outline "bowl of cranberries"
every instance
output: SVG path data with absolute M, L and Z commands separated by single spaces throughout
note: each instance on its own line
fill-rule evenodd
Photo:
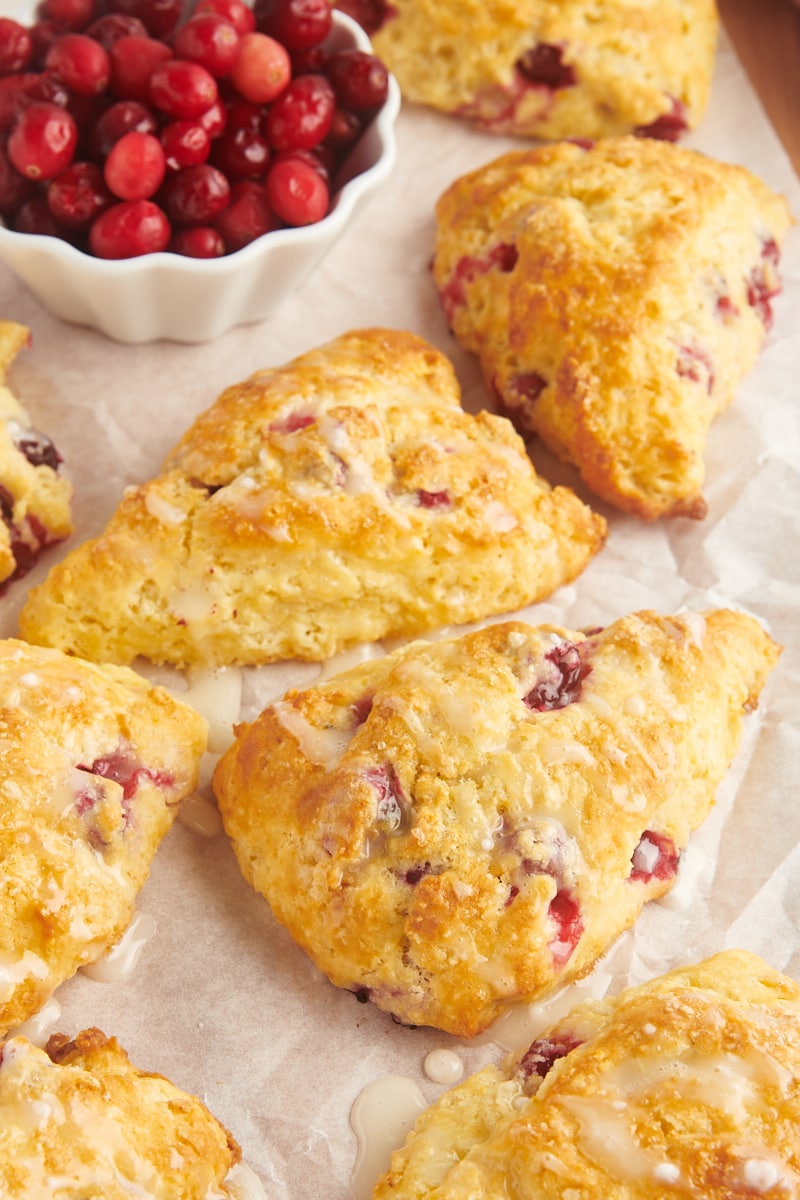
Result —
M 0 15 L 0 256 L 50 311 L 67 322 L 92 327 L 117 340 L 134 344 L 164 338 L 188 343 L 206 341 L 235 326 L 267 317 L 313 270 L 392 169 L 395 153 L 394 124 L 400 104 L 399 90 L 356 23 L 321 0 L 197 0 L 187 8 L 185 0 L 41 0 L 33 10 L 22 0 L 16 13 Z

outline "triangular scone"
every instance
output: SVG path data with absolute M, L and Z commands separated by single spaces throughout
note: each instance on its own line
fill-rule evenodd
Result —
M 710 423 L 730 402 L 740 381 L 755 361 L 771 319 L 770 300 L 779 290 L 777 271 L 780 243 L 792 223 L 785 200 L 743 167 L 720 163 L 689 149 L 634 137 L 603 140 L 586 149 L 571 142 L 505 155 L 456 181 L 438 201 L 434 275 L 446 315 L 460 343 L 479 356 L 487 386 L 522 430 L 535 432 L 554 453 L 578 467 L 587 485 L 611 504 L 649 520 L 668 515 L 703 516 L 704 447 Z
M 27 573 L 45 547 L 65 539 L 73 530 L 70 507 L 72 495 L 71 483 L 60 473 L 61 458 L 53 444 L 46 435 L 32 428 L 29 417 L 5 382 L 6 372 L 18 352 L 29 340 L 29 330 L 18 324 L 0 320 L 0 595 L 14 579 Z
M 489 1066 L 445 1094 L 420 1116 L 403 1149 L 392 1154 L 391 1167 L 373 1190 L 373 1200 L 473 1200 L 477 1197 L 513 1196 L 517 1200 L 661 1200 L 684 1195 L 709 1200 L 797 1196 L 800 1167 L 800 985 L 745 951 L 730 950 L 623 992 L 617 999 L 581 1005 L 500 1067 Z
M 0 1049 L 0 1192 L 5 1200 L 50 1200 L 54 1197 L 96 1197 L 105 1200 L 130 1200 L 132 1195 L 157 1200 L 208 1200 L 232 1196 L 223 1183 L 240 1158 L 239 1146 L 199 1099 L 176 1087 L 163 1076 L 136 1069 L 115 1039 L 106 1037 L 97 1029 L 88 1029 L 72 1040 L 61 1034 L 53 1035 L 43 1051 L 21 1037 L 10 1038 Z
M 411 633 L 509 611 L 541 598 L 577 575 L 604 541 L 606 526 L 568 488 L 549 489 L 530 466 L 521 440 L 506 419 L 462 411 L 453 367 L 439 351 L 413 334 L 370 329 L 347 334 L 277 370 L 263 371 L 224 392 L 168 456 L 162 477 L 128 491 L 103 535 L 76 549 L 29 598 L 20 625 L 24 637 L 99 661 L 129 662 L 138 655 L 179 666 L 256 664 L 285 659 L 321 660 L 351 644 Z
M 431 1025 L 466 1037 L 479 1032 L 512 1002 L 535 997 L 587 972 L 649 900 L 670 890 L 688 836 L 705 818 L 739 742 L 742 712 L 754 704 L 779 649 L 753 617 L 723 610 L 672 617 L 639 612 L 590 635 L 508 621 L 443 643 L 417 643 L 304 691 L 293 691 L 242 729 L 217 766 L 214 783 L 223 819 L 246 879 L 268 899 L 275 915 L 333 982 L 361 994 L 406 1023 Z
M 594 137 L 638 132 L 673 139 L 698 124 L 708 104 L 719 22 L 715 0 L 553 0 L 338 0 L 337 6 L 360 17 L 365 8 L 374 10 L 373 47 L 399 81 L 404 98 L 471 120 L 489 132 L 545 138 Z
M 50 650 L 7 639 L 0 646 L 0 1036 L 35 1013 L 61 982 L 112 947 L 125 931 L 157 847 L 174 820 L 180 800 L 195 788 L 199 761 L 206 745 L 206 723 L 196 712 L 126 668 L 97 666 Z

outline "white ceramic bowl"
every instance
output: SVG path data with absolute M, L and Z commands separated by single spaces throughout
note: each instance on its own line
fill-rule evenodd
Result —
M 0 224 L 0 256 L 24 282 L 44 306 L 65 322 L 92 327 L 121 342 L 140 343 L 161 339 L 189 342 L 208 341 L 237 325 L 262 320 L 305 280 L 357 214 L 366 200 L 388 178 L 395 160 L 394 124 L 401 102 L 396 81 L 390 76 L 388 100 L 351 151 L 343 170 L 344 183 L 335 196 L 328 216 L 313 225 L 270 232 L 235 253 L 212 260 L 200 260 L 169 253 L 158 253 L 125 260 L 105 260 L 92 257 L 59 238 L 12 232 Z M 329 45 L 335 49 L 356 47 L 370 52 L 370 43 L 360 26 L 336 10 Z

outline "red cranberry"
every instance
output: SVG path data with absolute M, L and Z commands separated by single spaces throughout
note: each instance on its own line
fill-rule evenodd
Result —
M 152 134 L 133 131 L 126 134 L 116 142 L 105 163 L 104 172 L 105 182 L 114 195 L 123 200 L 142 200 L 151 198 L 160 187 L 166 171 L 164 151 L 159 140 Z
M 197 119 L 204 129 L 210 140 L 220 135 L 226 127 L 227 121 L 226 109 L 219 99 L 204 112 Z
M 244 180 L 232 187 L 230 202 L 216 220 L 217 227 L 223 239 L 226 251 L 232 253 L 255 240 L 276 227 L 276 221 L 263 186 L 252 181 Z
M 569 1034 L 563 1034 L 553 1038 L 539 1038 L 531 1044 L 517 1065 L 516 1072 L 523 1082 L 524 1089 L 528 1095 L 537 1085 L 536 1081 L 545 1078 L 556 1061 L 566 1056 L 583 1043 L 579 1038 Z
M 558 90 L 575 85 L 577 81 L 576 73 L 572 65 L 563 61 L 564 45 L 540 43 L 521 56 L 516 65 L 521 74 L 533 83 L 551 90 Z
M 360 50 L 340 50 L 330 56 L 327 67 L 327 74 L 335 90 L 338 102 L 346 108 L 356 112 L 371 112 L 382 106 L 388 95 L 388 71 L 379 58 Z
M 420 507 L 428 509 L 445 508 L 449 508 L 453 505 L 450 495 L 446 490 L 442 491 L 429 491 L 422 489 L 418 489 L 417 496 Z
M 341 154 L 357 141 L 363 129 L 362 119 L 356 114 L 337 105 L 330 129 L 325 141 L 337 154 Z
M 680 856 L 677 848 L 671 838 L 651 830 L 645 830 L 631 858 L 632 869 L 628 878 L 633 881 L 648 882 L 653 879 L 664 880 L 671 879 L 676 875 Z
M 637 127 L 634 132 L 638 136 L 645 136 L 660 140 L 675 142 L 688 128 L 687 114 L 685 105 L 680 101 L 672 97 L 670 110 L 647 125 Z
M 230 72 L 236 62 L 239 51 L 239 34 L 231 23 L 215 13 L 204 13 L 195 16 L 178 30 L 173 40 L 173 50 L 178 58 L 196 62 L 216 78 L 222 78 Z
M 155 107 L 172 118 L 189 119 L 198 117 L 218 99 L 218 89 L 214 77 L 203 67 L 196 63 L 178 59 L 168 59 L 153 68 L 148 87 L 149 98 Z
M 207 224 L 213 222 L 227 205 L 230 199 L 230 186 L 227 179 L 218 169 L 207 163 L 185 168 L 168 178 L 162 190 L 162 199 L 165 211 L 175 225 Z
M 97 5 L 94 0 L 43 0 L 42 9 L 43 15 L 50 20 L 63 24 L 67 29 L 77 31 L 84 30 L 94 17 Z
M 72 159 L 77 143 L 77 128 L 74 120 L 68 112 L 56 105 L 42 102 L 34 104 L 22 111 L 10 135 L 8 142 L 8 153 L 11 161 L 18 171 L 29 178 L 36 180 L 47 180 L 58 174 L 68 166 Z
M 32 195 L 21 204 L 14 215 L 13 222 L 13 227 L 16 232 L 23 233 L 59 237 L 62 231 L 49 208 L 44 195 L 36 193 Z
M 157 65 L 172 58 L 173 53 L 170 47 L 154 38 L 131 35 L 119 38 L 109 49 L 111 64 L 110 92 L 121 99 L 131 99 L 146 103 L 149 102 L 149 79 Z
M 308 75 L 295 78 L 282 94 L 268 109 L 264 124 L 266 136 L 271 147 L 276 150 L 312 149 L 324 140 L 331 128 L 335 107 L 335 97 L 333 89 L 327 78 L 321 75 Z
M 291 51 L 300 50 L 319 45 L 329 34 L 332 23 L 332 13 L 328 0 L 277 0 L 259 27 L 266 33 L 275 38 Z
M 13 213 L 31 193 L 34 184 L 14 168 L 9 159 L 4 145 L 0 141 L 0 214 L 7 216 Z
M 165 38 L 174 31 L 183 14 L 183 0 L 109 0 L 107 7 L 109 11 L 122 13 L 135 16 L 143 22 L 152 37 Z
M 87 230 L 98 215 L 114 201 L 105 183 L 102 170 L 93 162 L 75 162 L 50 182 L 47 188 L 47 203 L 54 217 L 61 225 L 78 230 Z
M 135 36 L 148 37 L 147 29 L 143 22 L 136 17 L 120 13 L 109 13 L 100 17 L 86 29 L 86 34 L 96 40 L 108 51 L 112 45 L 122 37 L 127 36 Z
M 448 320 L 451 324 L 457 308 L 466 302 L 465 288 L 480 275 L 495 268 L 504 273 L 511 272 L 518 261 L 518 251 L 512 243 L 498 243 L 482 256 L 473 256 L 467 255 L 458 260 L 450 279 L 440 290 L 441 303 Z
M 215 140 L 212 157 L 215 165 L 226 174 L 231 181 L 262 178 L 266 171 L 270 156 L 269 147 L 260 132 L 253 131 L 245 127 L 233 128 L 228 127 L 221 137 Z
M 160 138 L 164 153 L 166 165 L 169 170 L 177 170 L 205 162 L 210 154 L 211 141 L 205 130 L 198 120 L 180 120 L 162 127 Z
M 177 230 L 174 234 L 169 245 L 169 251 L 189 257 L 205 259 L 220 257 L 226 253 L 226 246 L 220 231 L 210 226 L 195 226 Z
M 337 0 L 336 7 L 356 21 L 369 35 L 377 32 L 385 23 L 392 11 L 390 5 L 384 0 Z
M 157 129 L 157 121 L 151 109 L 138 101 L 127 100 L 115 103 L 101 114 L 89 134 L 89 149 L 92 157 L 100 161 L 105 161 L 112 148 L 121 137 L 130 132 L 155 133 Z
M 258 104 L 269 103 L 282 93 L 289 83 L 291 76 L 291 62 L 287 51 L 280 43 L 260 32 L 244 34 L 240 40 L 238 59 L 230 74 L 231 83 L 245 99 Z
M 547 381 L 535 371 L 514 376 L 508 385 L 509 399 L 519 402 L 532 403 L 536 401 L 547 386 Z
M 552 668 L 544 679 L 538 681 L 524 698 L 525 705 L 533 711 L 542 712 L 562 708 L 579 699 L 583 681 L 591 671 L 591 667 L 583 658 L 579 647 L 572 642 L 561 642 L 545 655 L 545 660 Z
M 255 30 L 256 25 L 253 10 L 241 0 L 200 0 L 195 9 L 195 15 L 208 12 L 216 13 L 230 22 L 238 32 L 240 36 Z
M 329 205 L 329 192 L 325 180 L 319 171 L 303 159 L 288 155 L 271 167 L 267 175 L 265 186 L 266 195 L 273 210 L 282 221 L 291 226 L 303 226 L 318 222 L 326 215 Z
M 105 210 L 95 221 L 89 230 L 89 246 L 92 253 L 101 258 L 118 259 L 135 257 L 168 249 L 171 234 L 170 225 L 164 212 L 150 200 L 122 201 Z
M 557 968 L 564 966 L 571 956 L 584 930 L 584 926 L 578 901 L 570 891 L 560 888 L 550 903 L 547 916 L 555 923 L 557 930 L 557 937 L 549 943 L 554 964 Z
M 63 23 L 42 18 L 34 23 L 29 30 L 32 42 L 33 52 L 31 63 L 31 69 L 42 70 L 48 50 L 55 41 L 69 31 L 69 27 Z
M 33 59 L 33 43 L 29 31 L 22 25 L 13 19 L 0 16 L 0 75 L 8 75 L 13 73 L 25 71 Z
M 95 40 L 82 33 L 65 34 L 50 47 L 45 60 L 46 71 L 62 82 L 77 96 L 92 96 L 104 91 L 110 82 L 111 66 L 107 51 Z

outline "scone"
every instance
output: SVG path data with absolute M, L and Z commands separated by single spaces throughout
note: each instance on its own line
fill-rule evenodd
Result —
M 434 276 L 446 317 L 461 345 L 478 355 L 487 386 L 522 431 L 536 433 L 553 452 L 578 467 L 587 485 L 609 503 L 648 520 L 669 515 L 703 517 L 704 447 L 710 423 L 730 402 L 741 379 L 755 362 L 771 320 L 770 300 L 779 290 L 777 270 L 780 243 L 792 223 L 785 200 L 744 168 L 718 162 L 689 149 L 633 138 L 603 140 L 587 150 L 571 142 L 506 154 L 456 181 L 438 200 Z
M 348 333 L 282 367 L 263 371 L 224 392 L 170 453 L 160 477 L 128 491 L 103 535 L 74 550 L 31 595 L 20 618 L 23 637 L 98 661 L 128 663 L 138 655 L 179 666 L 255 665 L 285 659 L 322 660 L 352 644 L 423 631 L 523 607 L 575 577 L 604 542 L 606 527 L 568 488 L 551 489 L 534 474 L 521 440 L 505 418 L 463 412 L 453 367 L 438 350 L 413 334 L 378 329 Z
M 409 1024 L 431 1025 L 461 1036 L 474 1036 L 514 1001 L 534 999 L 587 972 L 648 901 L 670 890 L 683 846 L 713 805 L 715 792 L 737 748 L 743 711 L 754 704 L 779 650 L 755 619 L 723 610 L 675 617 L 638 613 L 587 634 L 511 621 L 436 644 L 416 643 L 304 691 L 294 691 L 241 729 L 216 769 L 214 784 L 224 824 L 246 879 L 267 898 L 275 915 L 330 979 Z
M 206 723 L 198 714 L 126 668 L 98 666 L 9 639 L 0 643 L 0 1028 L 0 1036 L 35 1013 L 61 982 L 114 946 L 127 927 L 156 849 L 173 822 L 180 800 L 195 788 L 200 757 L 206 746 Z
M 19 351 L 29 340 L 29 330 L 18 324 L 0 320 L 0 596 L 11 582 L 27 573 L 45 548 L 66 538 L 73 530 L 70 507 L 72 495 L 71 483 L 60 473 L 61 457 L 48 436 L 30 427 L 30 418 L 6 384 L 6 372 Z
M 91 1196 L 107 1200 L 129 1200 L 133 1196 L 159 1200 L 219 1200 L 230 1195 L 223 1181 L 240 1157 L 239 1146 L 202 1103 L 161 1076 L 136 1069 L 116 1040 L 90 1028 L 73 1039 L 54 1034 L 44 1051 L 17 1036 L 0 1045 L 0 1194 L 7 1200 L 82 1200 Z
M 472 1200 L 476 1197 L 511 1197 L 520 1200 L 656 1200 L 682 1196 L 716 1200 L 763 1196 L 783 1200 L 797 1196 L 800 1166 L 800 986 L 750 953 L 731 950 L 625 991 L 616 999 L 581 1005 L 501 1068 L 488 1067 L 446 1094 L 421 1115 L 404 1148 L 393 1155 L 390 1168 L 373 1191 L 373 1200 Z
M 405 98 L 471 120 L 490 132 L 553 139 L 638 133 L 672 140 L 699 123 L 708 103 L 717 41 L 718 17 L 714 0 L 605 0 L 601 5 L 587 0 L 390 0 L 337 0 L 337 5 L 371 27 L 374 49 L 395 75 Z

